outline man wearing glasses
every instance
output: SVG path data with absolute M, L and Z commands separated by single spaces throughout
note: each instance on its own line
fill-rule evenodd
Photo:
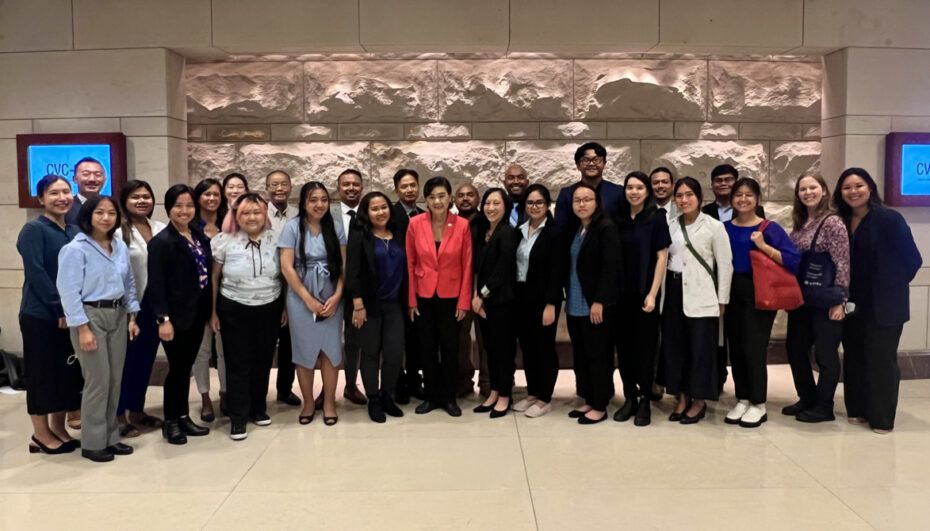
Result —
M 78 190 L 70 210 L 66 215 L 65 220 L 67 224 L 77 225 L 78 215 L 83 204 L 89 199 L 98 195 L 104 187 L 107 177 L 103 165 L 97 160 L 91 157 L 86 157 L 75 163 L 73 179 L 78 186 Z
M 738 169 L 728 164 L 721 164 L 712 169 L 711 176 L 711 182 L 712 188 L 715 198 L 715 202 L 709 203 L 702 208 L 702 212 L 722 222 L 730 221 L 733 215 L 733 211 L 730 199 L 730 195 L 734 184 L 739 177 Z M 757 206 L 756 213 L 761 219 L 765 217 L 764 210 L 761 205 Z
M 614 218 L 619 216 L 621 206 L 626 200 L 622 186 L 603 180 L 603 174 L 606 163 L 607 152 L 605 147 L 595 142 L 590 142 L 582 145 L 576 150 L 574 157 L 576 166 L 580 173 L 580 181 L 572 185 L 561 189 L 556 203 L 555 216 L 555 226 L 565 234 L 573 234 L 578 227 L 578 220 L 572 213 L 572 196 L 575 189 L 582 182 L 595 188 L 603 210 L 607 217 Z

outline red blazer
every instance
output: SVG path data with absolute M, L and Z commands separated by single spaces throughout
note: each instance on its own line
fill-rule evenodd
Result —
M 417 308 L 417 297 L 430 298 L 437 294 L 441 298 L 458 298 L 457 309 L 468 311 L 471 307 L 472 289 L 472 244 L 468 221 L 450 212 L 444 228 L 440 247 L 437 253 L 431 225 L 431 214 L 427 212 L 410 218 L 406 239 L 406 245 L 409 286 L 409 308 Z

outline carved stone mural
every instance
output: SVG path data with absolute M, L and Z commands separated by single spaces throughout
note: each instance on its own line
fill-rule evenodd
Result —
M 420 174 L 421 186 L 430 176 L 441 175 L 447 177 L 455 188 L 459 184 L 466 181 L 472 181 L 477 187 L 482 188 L 500 178 L 504 170 L 504 143 L 476 141 L 460 142 L 449 141 L 373 143 L 371 148 L 372 156 L 371 177 L 373 189 L 393 191 L 393 175 L 398 168 L 412 168 Z
M 576 182 L 579 178 L 579 172 L 574 162 L 573 155 L 579 144 L 573 142 L 555 141 L 507 141 L 506 164 L 517 163 L 526 169 L 531 182 L 545 184 L 554 195 L 560 188 Z M 638 168 L 639 152 L 638 142 L 613 142 L 603 142 L 608 154 L 604 174 L 606 179 L 620 184 L 626 174 Z M 500 186 L 504 168 L 503 167 L 494 180 L 494 186 Z
M 740 61 L 710 61 L 711 120 L 734 121 L 807 122 L 818 121 L 820 116 L 822 72 L 820 64 L 814 63 L 775 63 Z
M 259 63 L 222 63 L 188 64 L 185 69 L 189 121 L 193 123 L 249 123 L 300 122 L 302 118 L 302 86 L 301 63 L 293 62 L 263 62 Z
M 769 176 L 766 143 L 759 142 L 698 140 L 688 141 L 643 140 L 642 145 L 641 167 L 646 171 L 657 166 L 666 166 L 674 169 L 678 176 L 691 176 L 698 180 L 704 189 L 705 200 L 712 198 L 710 191 L 710 173 L 714 166 L 724 163 L 730 163 L 739 170 L 741 176 L 747 176 L 758 180 L 764 189 L 768 186 Z

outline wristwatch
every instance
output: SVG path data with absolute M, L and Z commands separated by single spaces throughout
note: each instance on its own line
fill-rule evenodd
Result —
M 162 316 L 158 316 L 156 319 L 156 324 L 161 325 L 170 322 L 170 318 L 167 314 Z

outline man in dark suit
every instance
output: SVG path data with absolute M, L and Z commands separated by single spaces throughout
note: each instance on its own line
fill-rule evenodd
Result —
M 505 172 L 503 181 L 504 187 L 513 205 L 509 219 L 510 225 L 516 227 L 523 223 L 526 219 L 524 202 L 526 189 L 529 185 L 529 181 L 527 172 L 520 164 L 511 164 Z
M 83 204 L 89 199 L 98 195 L 101 191 L 106 183 L 107 177 L 104 167 L 99 161 L 91 157 L 84 157 L 74 165 L 73 181 L 78 185 L 78 190 L 71 207 L 65 218 L 67 224 L 77 224 L 78 215 Z
M 489 396 L 490 390 L 489 371 L 487 361 L 487 353 L 483 347 L 480 329 L 474 325 L 474 313 L 470 311 L 461 322 L 459 345 L 459 379 L 457 391 L 457 395 L 461 397 L 471 395 L 474 391 L 474 376 L 476 368 L 480 371 L 478 380 L 479 392 L 482 396 Z M 477 215 L 480 199 L 478 190 L 470 183 L 464 183 L 455 190 L 454 202 L 458 215 L 470 221 Z M 478 361 L 477 366 L 472 356 L 473 350 L 473 342 L 477 344 Z M 508 174 L 516 166 L 522 172 L 521 166 L 514 165 L 507 169 Z M 472 331 L 474 327 L 476 341 L 472 341 Z M 508 176 L 505 173 L 505 188 L 507 188 Z M 525 191 L 525 184 L 521 191 Z
M 618 217 L 621 212 L 621 205 L 626 202 L 624 191 L 622 186 L 603 180 L 603 174 L 606 164 L 607 151 L 605 147 L 595 142 L 589 142 L 580 146 L 575 152 L 574 159 L 576 166 L 580 173 L 580 178 L 579 182 L 561 189 L 557 198 L 554 221 L 556 226 L 561 232 L 571 234 L 577 230 L 578 226 L 577 218 L 572 214 L 572 195 L 579 184 L 583 183 L 593 187 L 596 191 L 606 216 L 610 218 Z
M 411 396 L 418 398 L 423 398 L 422 378 L 420 374 L 421 366 L 418 345 L 419 340 L 416 323 L 409 319 L 406 304 L 404 304 L 405 340 L 405 358 L 404 367 L 400 373 L 395 393 L 397 402 L 401 404 L 408 404 Z M 416 205 L 419 194 L 419 175 L 415 170 L 402 168 L 397 171 L 393 177 L 394 187 L 398 200 L 392 207 L 392 215 L 398 233 L 394 236 L 405 242 L 410 218 L 425 212 Z M 401 288 L 401 293 L 407 293 L 406 268 L 405 275 Z M 407 300 L 406 296 L 402 298 L 403 302 Z

